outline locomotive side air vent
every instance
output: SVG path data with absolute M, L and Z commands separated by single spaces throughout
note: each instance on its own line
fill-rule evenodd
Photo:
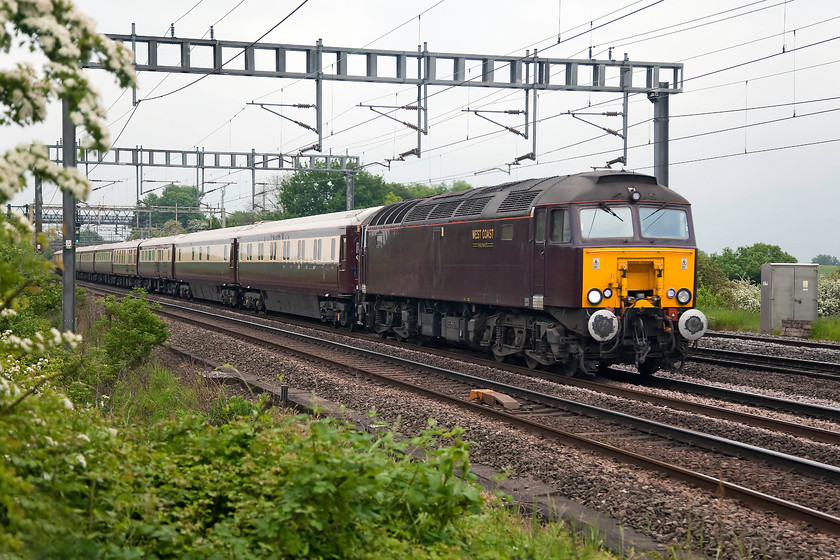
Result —
M 500 213 L 505 212 L 511 212 L 524 211 L 529 209 L 532 202 L 541 191 L 537 190 L 518 190 L 514 191 L 511 191 L 500 205 L 498 210 Z
M 466 216 L 480 214 L 488 203 L 493 197 L 478 197 L 480 198 L 466 199 L 455 212 L 455 216 Z
M 409 212 L 407 217 L 405 221 L 408 222 L 425 221 L 428 217 L 429 213 L 435 205 L 417 205 Z
M 460 199 L 455 201 L 450 201 L 439 203 L 434 207 L 429 215 L 428 219 L 443 219 L 451 217 L 461 203 Z
M 618 173 L 599 176 L 596 182 L 598 184 L 609 184 L 613 183 L 626 182 L 640 184 L 647 184 L 656 185 L 657 181 L 655 177 L 637 174 Z

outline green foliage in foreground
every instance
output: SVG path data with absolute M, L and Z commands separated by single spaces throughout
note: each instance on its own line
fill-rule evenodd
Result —
M 66 360 L 65 371 L 69 373 L 66 379 L 68 393 L 75 402 L 88 406 L 102 407 L 104 398 L 111 398 L 116 384 L 122 384 L 124 393 L 128 396 L 122 412 L 128 412 L 131 407 L 143 407 L 143 400 L 134 401 L 134 395 L 154 393 L 155 382 L 165 382 L 159 378 L 148 387 L 144 381 L 151 378 L 147 375 L 138 375 L 131 369 L 138 367 L 154 350 L 165 342 L 170 335 L 166 323 L 154 313 L 160 305 L 148 302 L 145 292 L 136 289 L 130 297 L 125 297 L 119 300 L 112 296 L 99 300 L 105 310 L 95 321 L 89 331 L 84 333 L 85 339 L 79 351 Z
M 53 391 L 27 397 L 12 407 L 23 387 L 4 380 L 0 394 L 0 450 L 10 461 L 0 469 L 0 556 L 39 557 L 214 557 L 368 557 L 385 546 L 455 545 L 457 534 L 453 524 L 465 514 L 479 512 L 480 500 L 476 489 L 456 473 L 456 465 L 468 466 L 467 445 L 461 439 L 459 430 L 448 432 L 433 427 L 409 441 L 397 442 L 391 432 L 377 436 L 356 432 L 334 420 L 307 421 L 298 417 L 275 418 L 267 414 L 213 426 L 197 415 L 163 421 L 140 429 L 115 430 L 95 412 L 70 410 L 68 399 Z M 428 450 L 429 461 L 417 462 L 402 454 L 411 444 Z M 451 446 L 434 449 L 440 440 L 450 440 Z
M 602 558 L 594 543 L 578 549 L 555 528 L 528 530 L 509 515 L 483 507 L 479 491 L 461 471 L 469 467 L 468 448 L 457 428 L 449 432 L 432 424 L 420 436 L 400 442 L 391 431 L 374 435 L 355 431 L 338 420 L 275 416 L 259 412 L 259 407 L 234 406 L 247 414 L 216 426 L 195 415 L 116 430 L 96 410 L 74 409 L 69 400 L 53 388 L 19 399 L 23 393 L 50 370 L 43 361 L 25 371 L 5 363 L 0 384 L 0 453 L 9 459 L 0 468 L 0 556 L 7 558 L 128 558 L 151 557 L 186 558 L 458 558 L 467 551 L 473 558 L 520 557 L 528 550 L 558 558 Z M 404 453 L 415 446 L 427 453 L 426 461 L 417 461 Z M 484 542 L 493 526 L 492 542 Z

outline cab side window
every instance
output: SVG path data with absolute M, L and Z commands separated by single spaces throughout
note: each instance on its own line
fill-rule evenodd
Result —
M 534 214 L 535 226 L 535 230 L 534 239 L 536 243 L 541 243 L 545 241 L 546 237 L 546 209 L 537 209 Z
M 560 209 L 551 211 L 551 236 L 550 238 L 552 242 L 566 242 L 570 241 L 570 231 L 568 211 L 565 209 Z

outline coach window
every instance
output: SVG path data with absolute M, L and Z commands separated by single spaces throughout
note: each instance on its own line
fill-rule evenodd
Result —
M 551 236 L 550 238 L 552 242 L 566 242 L 570 241 L 570 229 L 568 221 L 568 213 L 564 208 L 559 210 L 553 210 L 551 214 Z
M 192 247 L 192 252 L 191 261 L 195 262 L 195 247 Z
M 330 259 L 331 261 L 335 261 L 335 257 L 336 241 L 334 237 L 332 240 L 331 238 L 331 254 Z
M 179 248 L 178 253 L 178 261 L 181 261 L 182 259 L 182 250 L 183 249 Z
M 223 260 L 226 261 L 228 260 L 228 252 L 229 248 L 228 245 L 224 245 L 223 256 Z
M 209 261 L 210 259 L 210 246 L 207 246 L 206 249 L 207 260 Z
M 546 238 L 545 234 L 546 230 L 546 213 L 545 209 L 537 209 L 534 214 L 535 224 L 535 230 L 534 239 L 536 243 L 543 243 Z
M 247 259 L 248 261 L 252 260 L 253 252 L 253 244 L 249 243 L 248 245 L 247 243 Z

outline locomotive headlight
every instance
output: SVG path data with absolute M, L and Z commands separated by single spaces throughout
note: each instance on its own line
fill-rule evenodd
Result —
M 677 300 L 681 305 L 685 305 L 689 303 L 691 299 L 692 295 L 690 291 L 686 288 L 682 288 L 677 291 L 676 296 Z
M 595 305 L 599 304 L 602 300 L 603 296 L 600 290 L 596 288 L 591 288 L 587 294 L 587 300 L 591 305 Z
M 676 290 L 672 288 L 669 288 L 666 293 L 667 298 L 671 299 L 675 298 L 676 294 Z
M 612 297 L 613 293 L 611 289 L 609 288 L 607 288 L 603 290 L 603 296 L 608 299 Z

